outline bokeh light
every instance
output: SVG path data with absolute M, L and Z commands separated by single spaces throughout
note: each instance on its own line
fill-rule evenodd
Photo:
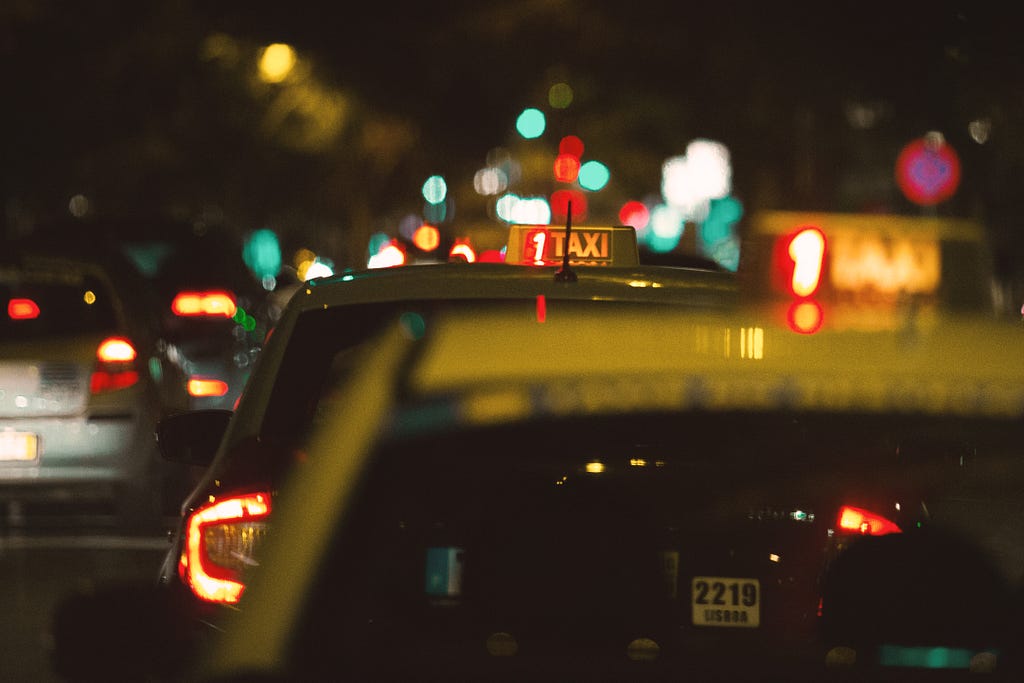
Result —
M 289 45 L 282 43 L 275 43 L 267 46 L 262 50 L 258 66 L 261 80 L 268 83 L 282 83 L 292 71 L 296 62 L 296 55 L 294 49 Z
M 245 241 L 243 248 L 243 260 L 252 272 L 259 278 L 271 276 L 276 277 L 280 272 L 283 258 L 277 234 L 271 229 L 264 228 L 252 232 Z
M 509 192 L 496 202 L 496 212 L 499 218 L 505 222 L 523 224 L 548 224 L 551 219 L 551 210 L 548 200 L 542 197 L 535 197 L 523 198 Z
M 554 192 L 551 196 L 550 204 L 551 220 L 562 224 L 567 219 L 569 202 L 572 201 L 572 216 L 574 221 L 580 221 L 586 218 L 588 207 L 588 203 L 585 194 L 579 190 L 561 189 Z
M 587 190 L 594 191 L 598 191 L 604 188 L 610 180 L 610 171 L 604 164 L 598 161 L 592 160 L 582 164 L 579 171 L 578 180 L 580 186 Z
M 431 204 L 439 204 L 445 201 L 447 194 L 447 184 L 443 177 L 439 175 L 432 175 L 424 183 L 422 189 L 422 194 L 425 200 Z
M 440 224 L 445 222 L 448 217 L 448 202 L 432 203 L 424 203 L 423 212 L 424 221 L 436 224 Z
M 412 239 L 414 234 L 424 222 L 422 217 L 413 213 L 408 213 L 399 222 L 398 231 L 401 236 L 408 240 Z
M 574 156 L 578 159 L 582 158 L 584 151 L 584 142 L 577 136 L 573 135 L 569 135 L 562 138 L 559 143 L 559 154 L 566 154 Z
M 413 234 L 412 241 L 415 246 L 422 251 L 428 252 L 436 250 L 440 243 L 440 232 L 435 226 L 428 224 L 422 224 Z
M 663 239 L 674 239 L 678 241 L 684 231 L 685 223 L 685 217 L 674 207 L 660 203 L 651 210 L 649 222 L 649 235 Z
M 710 200 L 726 197 L 730 192 L 732 179 L 730 156 L 727 148 L 720 143 L 709 140 L 699 139 L 689 143 L 685 154 L 667 159 L 662 166 L 662 196 L 667 203 L 682 211 L 686 220 L 702 222 L 708 213 Z
M 991 132 L 991 120 L 987 118 L 980 118 L 971 121 L 968 125 L 968 133 L 973 141 L 980 145 L 984 145 L 989 139 Z
M 372 269 L 381 268 L 394 267 L 403 265 L 406 260 L 406 255 L 405 251 L 397 241 L 389 241 L 382 246 L 378 251 L 369 258 L 367 266 Z
M 548 102 L 553 108 L 560 109 L 565 109 L 572 103 L 574 96 L 573 89 L 567 83 L 559 82 L 551 86 L 548 93 Z
M 554 165 L 554 176 L 556 181 L 566 183 L 571 183 L 576 181 L 580 171 L 580 161 L 576 156 L 569 154 L 562 153 L 555 158 Z
M 464 261 L 468 263 L 472 263 L 476 261 L 476 254 L 468 238 L 457 238 L 449 252 L 449 260 L 456 261 Z
M 495 195 L 507 189 L 508 185 L 508 178 L 505 172 L 501 168 L 488 167 L 479 170 L 475 173 L 473 182 L 475 191 L 480 195 L 489 196 Z
M 69 201 L 68 209 L 71 214 L 77 218 L 81 218 L 88 214 L 90 207 L 90 203 L 87 197 L 81 194 L 75 194 Z
M 638 232 L 644 230 L 647 226 L 650 219 L 650 213 L 644 202 L 633 200 L 625 203 L 620 210 L 618 216 L 621 224 L 634 227 Z
M 506 222 L 512 222 L 513 218 L 513 210 L 519 199 L 518 195 L 511 193 L 507 193 L 498 199 L 495 204 L 495 212 L 499 219 Z
M 333 268 L 327 263 L 323 262 L 318 259 L 313 260 L 301 275 L 301 276 L 304 281 L 319 277 L 327 277 L 334 274 Z
M 546 128 L 546 118 L 543 112 L 535 108 L 526 108 L 518 117 L 516 123 L 516 128 L 520 135 L 527 139 L 533 139 L 541 136 L 544 132 Z

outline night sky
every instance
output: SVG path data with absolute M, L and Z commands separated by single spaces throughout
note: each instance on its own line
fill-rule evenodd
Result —
M 902 144 L 936 129 L 960 152 L 964 166 L 963 188 L 938 212 L 980 217 L 1014 257 L 1024 251 L 1016 226 L 1022 209 L 1018 185 L 1024 162 L 1024 48 L 1017 37 L 1023 12 L 977 3 L 687 3 L 649 0 L 615 3 L 556 0 L 361 3 L 169 0 L 75 4 L 22 0 L 0 8 L 0 50 L 11 70 L 6 107 L 0 111 L 6 162 L 0 184 L 8 232 L 66 207 L 67 198 L 80 191 L 95 197 L 97 206 L 120 210 L 148 200 L 153 210 L 195 211 L 212 203 L 222 204 L 231 219 L 247 224 L 289 217 L 308 224 L 384 223 L 414 205 L 419 183 L 436 171 L 464 185 L 494 147 L 516 144 L 511 124 L 522 107 L 545 105 L 547 88 L 558 79 L 573 84 L 576 100 L 551 129 L 585 134 L 590 150 L 608 160 L 624 195 L 655 191 L 660 162 L 700 136 L 723 141 L 732 151 L 737 192 L 748 206 L 829 210 L 919 210 L 892 189 L 892 164 Z M 351 152 L 356 134 L 314 152 L 283 149 L 259 126 L 268 108 L 239 77 L 197 57 L 205 39 L 218 32 L 249 48 L 272 42 L 289 42 L 313 65 L 316 78 L 360 105 L 357 127 L 383 120 L 415 135 L 415 144 L 397 152 L 385 171 L 365 175 L 366 162 Z M 983 146 L 967 134 L 970 121 L 984 121 L 990 132 Z M 851 126 L 855 112 L 868 127 Z M 352 212 L 353 197 L 367 204 Z

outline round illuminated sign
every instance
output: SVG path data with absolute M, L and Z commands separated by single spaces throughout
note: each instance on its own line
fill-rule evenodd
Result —
M 896 180 L 904 195 L 911 201 L 920 205 L 931 206 L 950 198 L 956 191 L 959 185 L 961 172 L 959 157 L 951 146 L 939 138 L 927 136 L 911 142 L 903 148 L 896 162 Z

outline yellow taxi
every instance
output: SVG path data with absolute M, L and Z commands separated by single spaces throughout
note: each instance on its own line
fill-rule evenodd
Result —
M 1024 571 L 1024 464 L 1019 456 L 1024 430 L 1024 329 L 986 313 L 940 312 L 931 317 L 908 317 L 898 329 L 822 329 L 811 335 L 792 329 L 766 305 L 699 310 L 643 304 L 550 301 L 542 318 L 530 300 L 432 308 L 408 302 L 352 362 L 353 372 L 319 413 L 310 436 L 295 450 L 302 456 L 273 502 L 273 530 L 245 575 L 249 586 L 199 672 L 212 680 L 258 673 L 286 680 L 445 678 L 467 680 L 919 680 L 922 675 L 1020 675 L 1020 592 Z
M 527 303 L 536 319 L 544 320 L 547 306 L 572 300 L 588 306 L 631 305 L 638 303 L 702 309 L 734 306 L 739 299 L 735 275 L 723 270 L 640 265 L 635 231 L 629 226 L 519 226 L 511 226 L 505 260 L 501 263 L 452 263 L 371 269 L 312 280 L 294 294 L 271 334 L 234 412 L 223 410 L 190 411 L 163 420 L 157 437 L 165 457 L 206 467 L 201 480 L 183 505 L 180 521 L 160 579 L 204 607 L 235 603 L 244 589 L 237 576 L 244 563 L 226 540 L 222 552 L 210 550 L 209 534 L 220 534 L 233 519 L 253 516 L 272 498 L 280 480 L 294 463 L 288 447 L 314 416 L 326 386 L 351 372 L 351 351 L 369 340 L 397 313 L 413 302 L 424 310 L 462 303 L 490 304 L 505 301 Z
M 892 304 L 880 324 L 854 324 L 842 302 L 829 301 L 819 325 L 802 328 L 779 308 L 808 298 L 741 296 L 741 279 L 731 273 L 616 263 L 629 229 L 519 226 L 510 232 L 507 263 L 435 265 L 350 273 L 311 282 L 291 299 L 235 412 L 186 413 L 163 422 L 158 438 L 166 454 L 210 465 L 187 501 L 162 571 L 159 604 L 125 636 L 140 668 L 168 662 L 152 649 L 169 638 L 179 647 L 169 666 L 199 679 L 261 674 L 293 679 L 459 677 L 477 680 L 810 680 L 867 673 L 1018 671 L 1022 536 L 1024 472 L 1018 457 L 1024 414 L 1023 330 L 983 309 Z M 107 665 L 111 641 L 106 635 L 65 663 L 71 673 Z M 213 623 L 225 639 L 209 640 Z

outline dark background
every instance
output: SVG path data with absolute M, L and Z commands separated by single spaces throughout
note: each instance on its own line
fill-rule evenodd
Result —
M 287 244 L 329 253 L 341 265 L 363 265 L 370 233 L 394 230 L 402 216 L 422 210 L 421 185 L 429 174 L 443 174 L 455 199 L 451 228 L 488 219 L 472 188 L 472 176 L 498 147 L 529 155 L 529 145 L 515 134 L 514 119 L 525 106 L 541 107 L 549 114 L 547 144 L 573 132 L 611 169 L 613 182 L 591 205 L 590 220 L 614 223 L 620 202 L 658 194 L 661 163 L 698 137 L 719 140 L 731 150 L 734 194 L 749 213 L 760 208 L 921 213 L 977 218 L 989 229 L 1001 277 L 1018 278 L 1024 256 L 1021 179 L 1024 168 L 1024 51 L 1019 35 L 1022 13 L 980 3 L 698 3 L 646 0 L 612 3 L 577 0 L 522 0 L 515 2 L 302 2 L 169 0 L 77 3 L 52 0 L 9 0 L 0 7 L 0 50 L 5 76 L 0 118 L 2 227 L 9 236 L 29 231 L 40 221 L 68 214 L 70 197 L 84 195 L 90 215 L 157 214 L 222 221 L 243 231 L 272 226 Z M 961 158 L 964 176 L 955 196 L 930 210 L 907 201 L 892 178 L 899 149 L 929 131 L 940 131 Z M 281 84 L 264 84 L 255 77 L 259 49 L 270 42 L 287 42 L 297 49 L 304 76 Z M 564 111 L 547 107 L 547 89 L 558 80 L 573 85 L 574 102 Z M 967 133 L 972 120 L 987 126 L 983 145 Z

